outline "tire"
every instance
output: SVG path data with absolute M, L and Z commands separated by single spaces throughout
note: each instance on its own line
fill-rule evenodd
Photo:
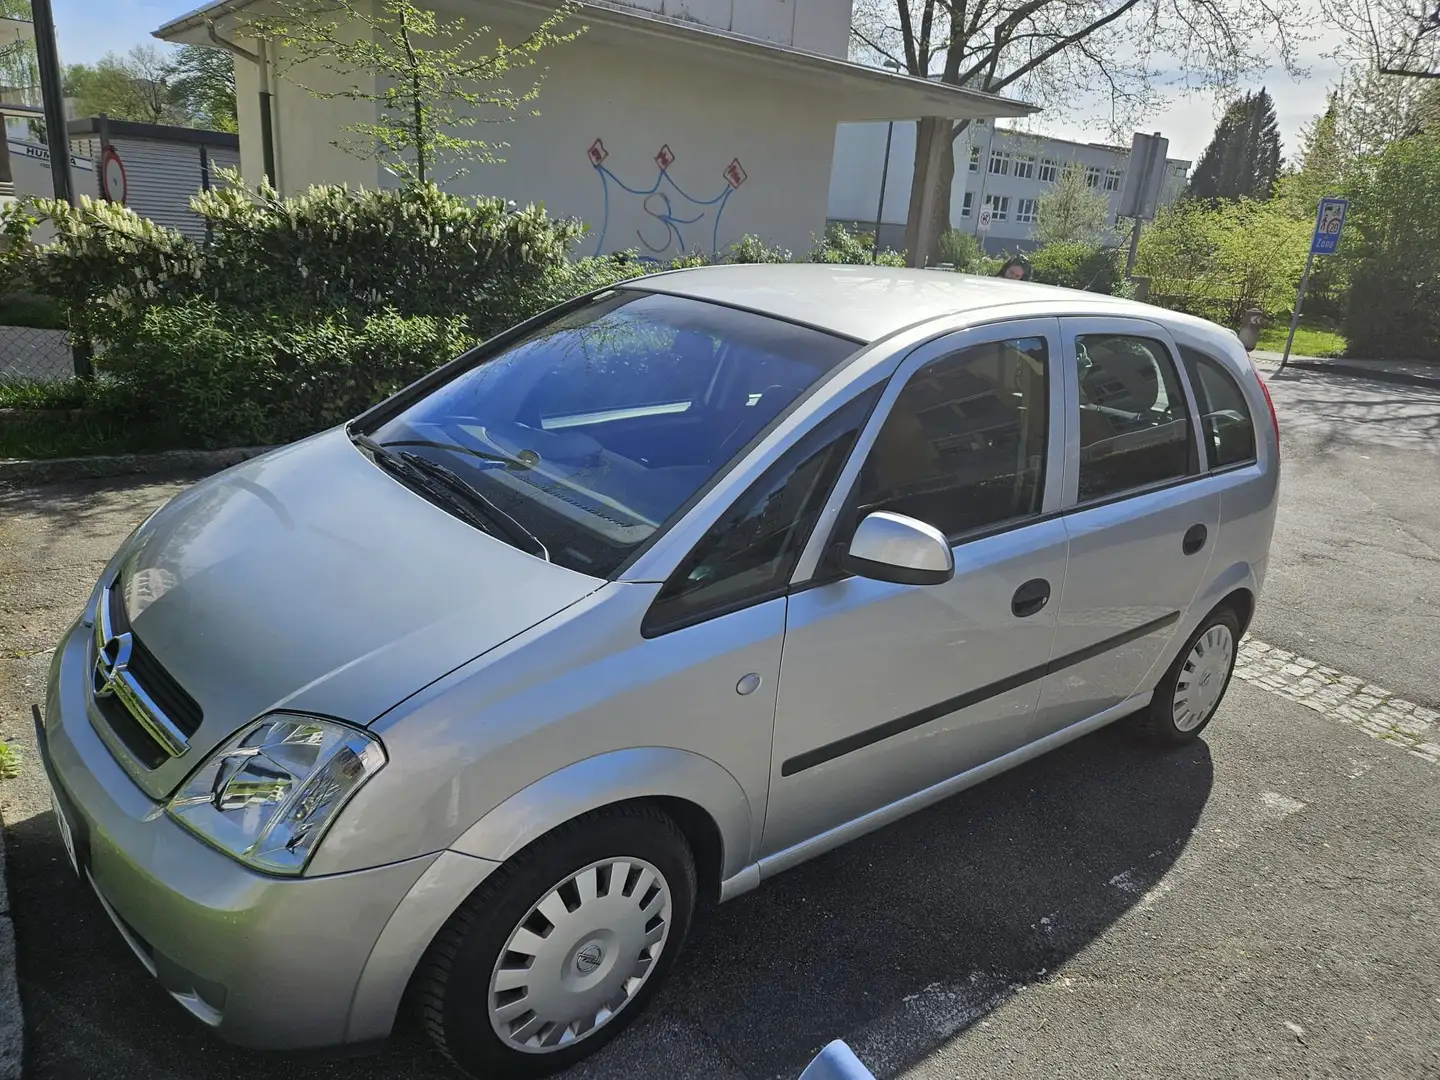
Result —
M 460 1069 L 485 1080 L 538 1077 L 563 1069 L 599 1050 L 635 1019 L 664 981 L 682 947 L 690 925 L 697 891 L 694 858 L 682 832 L 671 819 L 650 805 L 634 802 L 593 812 L 564 825 L 523 850 L 483 882 L 440 931 L 417 969 L 415 991 L 421 1022 L 439 1049 Z
M 1135 717 L 1134 729 L 1142 738 L 1167 746 L 1178 746 L 1194 740 L 1208 726 L 1225 694 L 1232 676 L 1241 634 L 1238 616 L 1230 606 L 1221 606 L 1211 612 L 1189 638 L 1156 688 L 1149 706 Z

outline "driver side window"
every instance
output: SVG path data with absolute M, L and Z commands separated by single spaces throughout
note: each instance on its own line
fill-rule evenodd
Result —
M 1166 347 L 1157 340 L 1118 334 L 1095 334 L 1076 337 L 1076 361 L 1079 380 L 1079 502 L 1093 502 L 1185 477 L 1199 472 L 1190 418 L 1177 368 Z

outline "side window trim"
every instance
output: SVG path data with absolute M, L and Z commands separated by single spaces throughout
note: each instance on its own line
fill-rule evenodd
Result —
M 1202 479 L 1209 475 L 1208 462 L 1199 416 L 1198 396 L 1191 383 L 1176 340 L 1162 324 L 1150 320 L 1127 316 L 1086 317 L 1071 316 L 1059 318 L 1064 362 L 1059 365 L 1064 389 L 1064 414 L 1066 426 L 1065 469 L 1061 507 L 1064 513 L 1101 506 Z M 1080 432 L 1079 428 L 1080 402 L 1079 377 L 1075 362 L 1077 340 L 1085 335 L 1120 335 L 1146 338 L 1159 342 L 1166 349 L 1184 394 L 1190 429 L 1190 454 L 1194 468 L 1188 475 L 1169 479 L 1082 503 L 1079 499 Z
M 1048 380 L 1049 411 L 1045 471 L 1040 513 L 995 527 L 993 533 L 1008 531 L 1051 519 L 1062 511 L 1060 476 L 1064 468 L 1067 418 L 1061 386 L 1063 376 L 1053 374 L 1057 369 L 1054 359 L 1063 343 L 1059 318 L 1050 317 L 1016 318 L 1012 316 L 945 333 L 910 348 L 890 378 L 836 482 L 806 549 L 797 563 L 791 585 L 806 588 L 823 563 L 823 557 L 843 519 L 842 512 L 855 491 L 859 473 L 898 396 L 915 373 L 935 361 L 973 346 L 1019 337 L 1044 337 L 1050 357 L 1051 373 Z M 987 528 L 951 541 L 952 548 L 992 534 Z

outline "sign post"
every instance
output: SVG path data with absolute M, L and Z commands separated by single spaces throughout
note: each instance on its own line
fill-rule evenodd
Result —
M 1304 271 L 1299 286 L 1285 347 L 1278 370 L 1283 371 L 1288 362 L 1315 256 L 1335 254 L 1338 249 L 1344 221 L 1348 208 L 1348 201 L 1343 198 L 1328 197 L 1321 200 L 1318 208 L 1315 227 Z
M 979 208 L 977 216 L 977 235 L 983 240 L 990 230 L 992 224 L 993 214 L 993 208 L 988 206 Z
M 1142 221 L 1154 219 L 1157 210 L 1164 180 L 1169 141 L 1157 132 L 1149 136 L 1139 133 L 1133 135 L 1130 155 L 1116 216 L 1133 218 L 1133 222 L 1125 273 L 1128 278 L 1133 272 L 1138 252 L 1138 245 Z

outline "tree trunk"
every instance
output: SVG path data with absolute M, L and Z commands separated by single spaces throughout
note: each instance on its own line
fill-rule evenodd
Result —
M 953 122 L 945 118 L 925 117 L 918 122 L 914 170 L 906 227 L 907 264 L 914 267 L 922 267 L 935 260 L 940 235 L 949 224 L 950 202 L 950 188 L 954 174 L 953 146 L 951 140 Z

